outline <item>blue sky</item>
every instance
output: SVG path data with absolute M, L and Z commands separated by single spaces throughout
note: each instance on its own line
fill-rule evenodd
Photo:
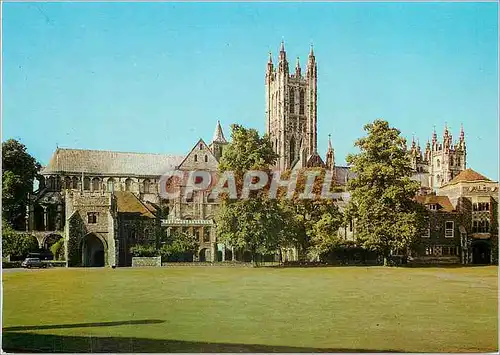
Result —
M 468 149 L 468 166 L 498 181 L 498 5 L 492 3 L 3 3 L 3 140 L 13 137 L 21 140 L 42 164 L 47 163 L 56 147 L 186 154 L 198 138 L 211 139 L 217 119 L 221 120 L 225 133 L 229 137 L 229 125 L 236 122 L 265 132 L 264 76 L 269 50 L 276 57 L 280 42 L 284 39 L 288 58 L 294 63 L 298 55 L 304 65 L 312 42 L 318 63 L 318 146 L 322 156 L 326 150 L 328 134 L 332 134 L 337 164 L 344 164 L 345 155 L 353 151 L 353 141 L 363 135 L 363 125 L 377 118 L 386 119 L 409 139 L 414 133 L 424 147 L 435 125 L 440 137 L 446 121 L 454 137 L 458 138 L 460 123 L 464 124 Z

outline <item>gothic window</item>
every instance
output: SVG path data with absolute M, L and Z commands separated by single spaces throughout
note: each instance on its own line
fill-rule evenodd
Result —
M 87 215 L 88 219 L 88 223 L 91 224 L 95 224 L 97 223 L 97 219 L 98 213 L 96 212 L 88 212 Z
M 289 153 L 290 159 L 290 164 L 294 161 L 295 157 L 295 140 L 293 136 L 290 141 L 290 155 Z
M 114 190 L 114 180 L 113 178 L 109 178 L 107 181 L 107 191 L 109 192 L 113 192 Z
M 300 90 L 299 103 L 299 114 L 304 114 L 305 110 L 305 94 L 304 89 L 302 89 Z
M 97 178 L 93 178 L 92 181 L 92 189 L 93 191 L 97 191 L 100 190 L 100 180 Z
M 207 162 L 208 162 L 208 157 L 206 154 L 204 157 L 204 161 Z
M 90 178 L 86 177 L 84 179 L 84 190 L 90 190 Z
M 125 191 L 130 191 L 132 186 L 132 179 L 128 178 L 125 181 Z
M 136 238 L 136 231 L 133 229 L 129 229 L 128 232 L 128 236 L 129 240 L 134 241 Z
M 54 176 L 53 178 L 52 176 L 48 178 L 48 188 L 50 189 L 54 189 L 55 187 L 55 181 Z
M 294 88 L 290 88 L 289 93 L 289 97 L 290 113 L 294 114 L 295 112 L 295 93 Z
M 150 183 L 149 179 L 145 179 L 143 183 L 144 189 L 144 193 L 150 193 Z
M 70 177 L 65 177 L 64 182 L 64 188 L 67 189 L 71 189 L 71 185 L 72 181 Z
M 197 162 L 197 154 L 195 154 L 194 157 L 194 162 Z
M 72 188 L 74 189 L 78 189 L 78 179 L 77 177 L 73 177 L 72 180 Z

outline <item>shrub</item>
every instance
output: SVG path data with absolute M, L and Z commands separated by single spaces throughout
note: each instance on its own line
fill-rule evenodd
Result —
M 159 256 L 159 252 L 154 246 L 146 245 L 135 245 L 130 248 L 130 250 L 131 254 L 135 257 L 150 257 Z
M 62 238 L 55 243 L 51 246 L 50 251 L 51 251 L 53 255 L 55 260 L 64 260 L 64 239 Z

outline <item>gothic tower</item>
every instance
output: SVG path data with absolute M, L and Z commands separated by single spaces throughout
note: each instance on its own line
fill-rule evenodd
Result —
M 429 165 L 429 186 L 434 189 L 437 189 L 450 181 L 463 170 L 466 170 L 466 153 L 465 136 L 463 126 L 461 128 L 459 140 L 453 145 L 452 135 L 448 132 L 448 127 L 445 124 L 442 143 L 438 142 L 435 130 L 433 134 Z
M 222 128 L 220 124 L 220 121 L 218 119 L 216 126 L 211 144 L 210 143 L 210 148 L 215 157 L 219 162 L 225 147 L 228 143 L 224 136 Z
M 266 75 L 266 132 L 270 137 L 274 150 L 279 156 L 276 168 L 280 170 L 290 169 L 299 164 L 302 168 L 313 162 L 322 162 L 317 153 L 317 66 L 312 46 L 309 54 L 305 76 L 303 75 L 298 57 L 294 73 L 290 74 L 288 62 L 283 42 L 282 41 L 278 59 L 277 67 L 275 69 L 270 52 Z

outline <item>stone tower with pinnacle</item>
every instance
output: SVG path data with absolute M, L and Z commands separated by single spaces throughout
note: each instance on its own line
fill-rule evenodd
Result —
M 305 74 L 302 73 L 299 58 L 297 59 L 294 72 L 290 73 L 289 64 L 286 54 L 284 43 L 282 42 L 275 68 L 270 52 L 268 61 L 265 80 L 266 94 L 266 132 L 270 137 L 274 150 L 280 156 L 275 168 L 282 170 L 298 167 L 314 166 L 323 164 L 317 152 L 317 65 L 312 45 L 308 58 Z

